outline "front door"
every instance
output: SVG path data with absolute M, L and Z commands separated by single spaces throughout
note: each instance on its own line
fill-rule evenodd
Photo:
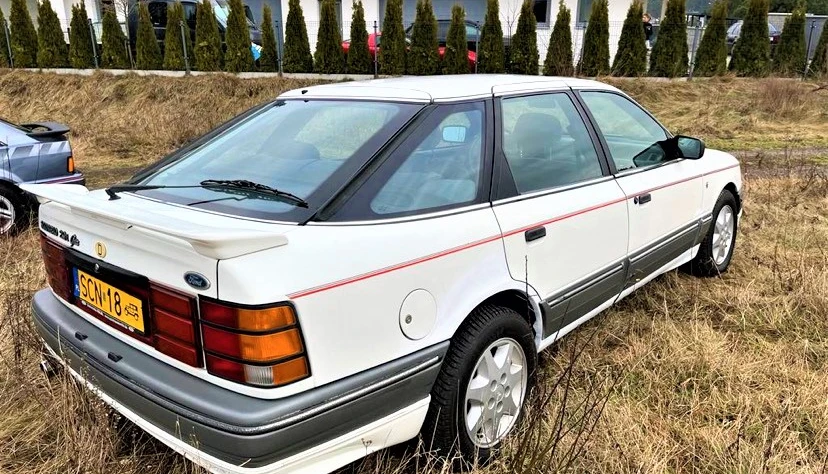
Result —
M 554 336 L 591 311 L 619 294 L 624 281 L 627 246 L 627 209 L 623 192 L 609 174 L 607 166 L 594 144 L 594 139 L 569 89 L 504 97 L 499 101 L 499 129 L 496 133 L 496 193 L 493 208 L 502 232 L 507 262 L 512 278 L 523 281 L 536 290 L 544 302 L 544 338 Z
M 669 137 L 664 128 L 637 104 L 623 95 L 609 91 L 580 91 L 580 95 L 603 139 L 618 183 L 624 192 L 629 212 L 629 252 L 630 268 L 627 286 L 636 284 L 674 261 L 692 248 L 698 236 L 703 194 L 702 174 L 695 160 L 669 159 L 656 143 Z

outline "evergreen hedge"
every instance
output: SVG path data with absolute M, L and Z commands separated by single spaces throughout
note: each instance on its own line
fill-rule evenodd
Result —
M 42 0 L 38 8 L 38 49 L 37 56 L 38 66 L 42 68 L 51 68 L 66 67 L 68 64 L 67 47 L 59 20 L 57 14 L 52 8 L 49 0 Z
M 184 32 L 182 36 L 181 23 L 184 19 L 184 14 L 183 7 L 179 1 L 167 7 L 167 20 L 165 31 L 163 69 L 179 71 L 186 68 L 184 52 L 184 47 L 182 40 L 187 42 L 187 50 L 192 52 L 192 47 L 190 43 L 189 26 L 185 25 Z
M 577 67 L 579 75 L 590 76 L 595 76 L 604 75 L 610 72 L 608 0 L 594 0 L 592 4 L 590 15 L 584 39 L 584 44 L 581 57 Z
M 809 70 L 809 76 L 815 78 L 828 78 L 828 27 L 823 27 L 823 29 L 812 59 Z
M 114 8 L 107 8 L 104 14 L 102 22 L 102 34 L 101 63 L 102 67 L 112 69 L 126 69 L 130 67 L 130 63 L 126 46 L 126 39 L 122 29 L 117 19 Z
M 790 76 L 803 73 L 806 64 L 807 54 L 805 40 L 805 21 L 806 7 L 804 1 L 800 0 L 797 5 L 792 14 L 785 20 L 779 44 L 777 45 L 773 55 L 772 68 L 774 72 L 780 75 Z
M 549 45 L 543 67 L 543 74 L 546 76 L 572 76 L 574 73 L 571 31 L 570 29 L 571 19 L 571 12 L 566 6 L 563 0 L 560 0 L 558 13 L 556 19 L 550 38 Z
M 271 8 L 266 2 L 263 7 L 263 11 L 262 15 L 263 19 L 260 27 L 262 30 L 262 52 L 259 61 L 259 70 L 267 72 L 274 72 L 278 70 L 278 49 L 276 39 L 273 28 L 273 24 Z
M 11 45 L 13 59 L 15 67 L 24 68 L 33 68 L 37 66 L 38 37 L 31 18 L 26 4 L 26 0 L 12 0 L 10 13 Z
M 70 23 L 70 39 L 69 56 L 71 67 L 78 69 L 88 69 L 94 67 L 93 47 L 91 37 L 89 21 L 86 10 L 85 3 L 83 1 L 78 5 L 72 5 L 72 15 Z
M 161 69 L 162 63 L 161 51 L 151 22 L 147 4 L 146 2 L 140 2 L 138 6 L 138 24 L 136 36 L 136 68 L 143 70 L 156 70 Z
M 465 74 L 469 73 L 468 51 L 468 44 L 465 25 L 465 11 L 463 7 L 458 4 L 454 4 L 452 8 L 451 22 L 447 34 L 447 39 L 443 61 L 443 72 L 446 74 Z
M 227 27 L 225 37 L 226 48 L 225 55 L 225 71 L 234 73 L 252 71 L 254 68 L 254 61 L 251 49 L 251 44 L 248 25 L 243 3 L 241 0 L 229 0 L 230 10 L 227 21 Z
M 506 71 L 505 50 L 503 39 L 503 33 L 500 18 L 499 0 L 487 0 L 487 9 L 482 29 L 480 35 L 480 41 L 477 52 L 478 72 L 483 73 L 503 73 Z
M 515 33 L 512 38 L 511 45 L 510 69 L 513 74 L 539 75 L 539 55 L 537 45 L 536 21 L 531 0 L 525 0 L 522 4 Z
M 299 0 L 289 0 L 289 8 L 286 22 L 283 64 L 283 71 L 291 73 L 303 73 L 312 72 L 313 68 L 313 59 L 311 55 L 305 20 Z
M 195 66 L 198 71 L 218 71 L 222 69 L 223 61 L 223 53 L 220 34 L 214 12 L 210 0 L 203 0 L 197 6 L 196 31 L 196 36 L 194 48 Z
M 695 58 L 694 75 L 701 76 L 718 76 L 727 73 L 727 45 L 726 41 L 728 4 L 726 0 L 718 0 L 712 5 L 711 18 L 707 25 Z
M 7 68 L 5 67 L 10 67 L 11 63 L 10 59 L 8 55 L 9 49 L 9 44 L 7 36 L 8 29 L 7 31 L 8 26 L 5 19 L 5 15 L 0 7 L 0 67 Z
M 405 73 L 406 55 L 406 49 L 405 36 L 403 24 L 403 13 L 402 0 L 387 0 L 385 15 L 382 27 L 381 46 L 379 50 L 379 63 L 382 73 L 389 75 L 401 75 Z
M 630 6 L 623 26 L 617 50 L 612 67 L 612 74 L 618 76 L 641 76 L 646 73 L 647 65 L 646 37 L 644 31 L 642 17 L 644 12 L 641 0 L 634 0 Z
M 673 77 L 684 76 L 688 71 L 689 64 L 685 12 L 685 0 L 669 0 L 666 14 L 661 24 L 656 41 L 651 53 L 649 75 L 659 77 Z
M 431 0 L 418 0 L 416 7 L 416 18 L 413 27 L 410 49 L 407 60 L 407 73 L 414 75 L 432 75 L 437 72 L 439 64 L 439 58 L 437 32 L 437 21 L 435 17 Z
M 350 32 L 350 45 L 347 57 L 347 62 L 348 72 L 352 74 L 366 74 L 373 73 L 373 58 L 369 50 L 368 43 L 368 34 L 366 29 L 366 25 L 363 5 L 361 1 L 356 1 L 353 6 L 352 20 Z
M 314 57 L 314 66 L 316 72 L 324 74 L 339 74 L 343 72 L 345 65 L 344 54 L 342 50 L 342 39 L 336 15 L 336 8 L 334 0 L 322 0 L 320 7 L 320 20 Z
M 741 33 L 733 48 L 729 69 L 740 76 L 760 77 L 767 74 L 770 64 L 770 51 L 768 19 L 769 0 L 750 0 L 747 13 L 742 24 Z

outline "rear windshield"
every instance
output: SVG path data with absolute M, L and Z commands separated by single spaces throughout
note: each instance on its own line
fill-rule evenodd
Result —
M 292 222 L 301 222 L 307 219 L 354 175 L 359 168 L 369 159 L 420 109 L 421 105 L 363 101 L 289 100 L 276 102 L 142 179 L 139 184 L 181 186 L 196 185 L 204 180 L 247 180 L 293 194 L 307 201 L 309 208 L 299 207 L 289 201 L 276 200 L 251 191 L 219 188 L 188 188 L 145 190 L 136 194 L 203 209 L 246 217 Z

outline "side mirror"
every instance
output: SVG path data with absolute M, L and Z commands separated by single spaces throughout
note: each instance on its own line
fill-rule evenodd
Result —
M 704 154 L 705 150 L 705 146 L 702 140 L 695 138 L 684 136 L 675 136 L 676 144 L 680 155 L 679 158 L 692 159 L 700 159 Z
M 467 129 L 463 126 L 447 126 L 442 129 L 442 141 L 449 143 L 465 143 Z

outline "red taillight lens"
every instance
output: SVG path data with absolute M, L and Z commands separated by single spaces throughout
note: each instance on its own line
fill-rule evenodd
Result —
M 192 297 L 152 284 L 150 284 L 150 297 L 154 330 L 153 345 L 159 351 L 189 365 L 197 367 L 202 367 L 201 354 L 199 347 L 199 339 L 196 332 L 195 315 L 195 303 Z
M 310 375 L 309 364 L 305 352 L 297 317 L 292 306 L 283 304 L 263 307 L 246 307 L 201 298 L 200 306 L 202 336 L 208 372 L 220 377 L 257 386 L 274 387 L 297 381 Z
M 49 285 L 57 295 L 66 300 L 70 299 L 71 290 L 68 274 L 68 269 L 62 247 L 52 242 L 42 233 L 40 236 L 43 259 Z

